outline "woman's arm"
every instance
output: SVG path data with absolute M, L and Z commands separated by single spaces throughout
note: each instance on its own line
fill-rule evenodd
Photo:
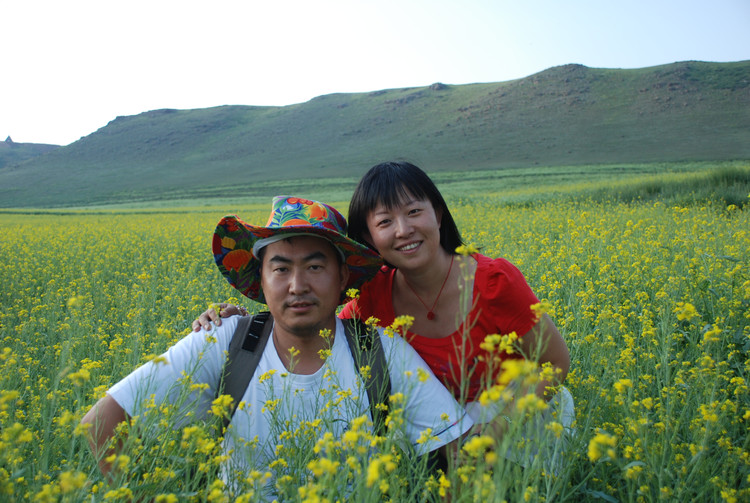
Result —
M 540 398 L 549 401 L 555 393 L 554 388 L 563 383 L 570 369 L 570 355 L 566 344 L 552 320 L 548 315 L 544 314 L 532 329 L 519 339 L 521 352 L 524 358 L 542 365 L 549 362 L 555 370 L 553 377 L 540 379 L 533 391 Z M 506 403 L 504 408 L 490 421 L 486 424 L 480 425 L 484 434 L 489 434 L 499 442 L 509 429 L 512 420 L 518 418 L 515 399 Z M 533 390 L 528 389 L 517 389 L 514 394 L 517 399 Z
M 570 369 L 570 354 L 566 344 L 551 318 L 545 313 L 533 328 L 520 339 L 521 351 L 525 358 L 535 361 L 539 364 L 549 363 L 557 370 L 553 381 L 549 380 L 543 380 L 538 383 L 535 391 L 539 397 L 548 398 L 546 391 L 548 387 L 558 385 L 563 383 Z

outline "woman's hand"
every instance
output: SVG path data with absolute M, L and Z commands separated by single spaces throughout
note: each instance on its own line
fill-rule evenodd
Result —
M 221 326 L 221 318 L 225 318 L 231 316 L 240 314 L 244 316 L 248 314 L 247 310 L 243 307 L 225 303 L 219 303 L 219 313 L 214 308 L 210 308 L 204 312 L 193 322 L 192 327 L 195 332 L 200 331 L 201 328 L 208 330 L 212 327 L 209 325 L 213 322 L 217 326 Z

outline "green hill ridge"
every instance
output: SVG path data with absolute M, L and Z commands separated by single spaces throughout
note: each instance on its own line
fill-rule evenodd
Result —
M 212 188 L 241 191 L 320 179 L 356 179 L 374 163 L 393 158 L 408 158 L 432 172 L 491 170 L 544 166 L 750 159 L 750 61 L 731 63 L 689 62 L 639 69 L 594 69 L 575 64 L 555 67 L 525 78 L 506 82 L 460 85 L 435 84 L 425 87 L 320 96 L 304 103 L 280 107 L 230 106 L 190 110 L 157 110 L 120 118 L 76 142 L 20 162 L 0 162 L 0 207 L 53 207 L 124 202 L 132 199 L 154 200 L 210 193 Z

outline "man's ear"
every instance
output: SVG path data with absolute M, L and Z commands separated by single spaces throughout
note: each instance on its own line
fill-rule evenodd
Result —
M 345 291 L 347 286 L 350 274 L 350 271 L 348 267 L 344 262 L 339 266 L 341 267 L 340 272 L 341 280 L 340 289 L 341 293 Z

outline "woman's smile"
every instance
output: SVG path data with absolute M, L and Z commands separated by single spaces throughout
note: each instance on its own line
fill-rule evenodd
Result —
M 409 252 L 414 250 L 421 246 L 421 241 L 417 242 L 414 242 L 395 248 L 399 251 L 404 252 Z

